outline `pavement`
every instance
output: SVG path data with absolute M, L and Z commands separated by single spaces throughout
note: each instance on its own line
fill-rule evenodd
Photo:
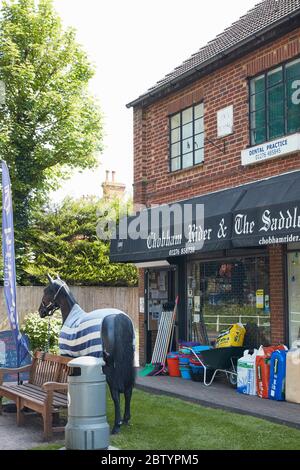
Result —
M 199 382 L 166 376 L 151 376 L 149 377 L 137 377 L 136 383 L 136 387 L 151 393 L 164 394 L 200 404 L 207 407 L 216 408 L 235 412 L 240 414 L 253 416 L 300 429 L 300 404 L 296 404 L 263 399 L 256 396 L 249 396 L 240 394 L 221 378 L 215 378 L 213 384 L 208 387 Z
M 8 413 L 3 411 L 3 413 L 0 417 L 0 450 L 25 450 L 48 444 L 43 439 L 43 429 L 42 418 L 36 413 L 26 413 L 25 418 L 25 425 L 20 427 L 17 426 L 16 421 L 16 413 Z M 55 435 L 55 439 L 51 440 L 51 444 L 58 442 L 62 443 L 64 440 L 64 433 L 59 433 Z

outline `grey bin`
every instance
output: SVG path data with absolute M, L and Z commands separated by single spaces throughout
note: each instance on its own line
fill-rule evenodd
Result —
M 87 356 L 71 360 L 68 364 L 70 368 L 70 374 L 68 377 L 68 421 L 65 432 L 66 449 L 88 450 L 107 449 L 109 446 L 109 438 L 110 432 L 106 417 L 106 378 L 102 371 L 103 360 Z

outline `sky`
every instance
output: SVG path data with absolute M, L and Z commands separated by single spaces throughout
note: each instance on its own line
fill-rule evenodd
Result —
M 95 170 L 75 173 L 69 181 L 65 182 L 63 188 L 51 194 L 52 200 L 58 202 L 67 195 L 77 198 L 83 195 L 102 195 L 101 184 L 105 178 L 105 170 L 116 171 L 116 180 L 125 183 L 128 194 L 132 192 L 133 174 L 133 146 L 132 109 L 127 109 L 126 104 L 135 99 L 180 64 L 260 1 L 258 0 L 212 0 L 208 2 L 195 0 L 54 0 L 54 6 L 61 17 L 65 26 L 72 26 L 76 28 L 78 42 L 82 44 L 96 70 L 96 74 L 90 85 L 91 92 L 99 100 L 104 120 L 104 150 L 99 157 L 99 167 Z

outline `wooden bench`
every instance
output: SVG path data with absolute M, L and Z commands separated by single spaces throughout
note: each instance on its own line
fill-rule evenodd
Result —
M 23 408 L 26 407 L 42 414 L 44 429 L 44 439 L 49 440 L 54 432 L 63 431 L 64 427 L 53 427 L 53 415 L 58 414 L 60 409 L 67 407 L 67 378 L 69 370 L 68 363 L 71 358 L 59 356 L 41 352 L 36 352 L 31 365 L 15 369 L 0 368 L 0 415 L 2 411 L 2 396 L 15 401 L 17 409 L 17 426 L 24 424 L 24 415 Z M 20 385 L 13 383 L 3 383 L 4 374 L 9 373 L 19 373 L 29 371 L 29 381 Z

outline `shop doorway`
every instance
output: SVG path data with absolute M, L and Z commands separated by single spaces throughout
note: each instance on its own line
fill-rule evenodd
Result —
M 288 290 L 289 312 L 289 341 L 290 347 L 295 340 L 300 339 L 300 248 L 299 251 L 289 252 L 288 255 Z
M 202 318 L 208 335 L 208 343 L 213 344 L 220 332 L 235 323 L 241 323 L 245 326 L 248 322 L 259 328 L 259 333 L 264 344 L 268 344 L 270 340 L 270 309 L 269 286 L 269 260 L 267 256 L 255 256 L 253 257 L 225 258 L 216 260 L 204 261 L 195 260 L 188 263 L 187 272 L 187 317 L 188 323 L 187 327 L 189 340 L 203 342 L 200 333 L 202 327 L 201 322 Z
M 151 360 L 152 354 L 154 347 L 158 329 L 161 314 L 163 310 L 171 306 L 175 303 L 177 279 L 177 274 L 176 267 L 172 267 L 168 268 L 162 268 L 150 269 L 146 271 L 145 281 L 145 336 L 146 340 L 145 344 L 146 354 L 146 361 L 148 364 Z M 172 341 L 175 346 L 177 339 L 177 329 L 175 325 L 174 335 Z

